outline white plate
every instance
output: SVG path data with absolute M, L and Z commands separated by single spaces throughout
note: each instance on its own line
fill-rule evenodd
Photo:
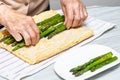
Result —
M 120 54 L 114 50 L 108 47 L 101 45 L 94 44 L 92 45 L 87 45 L 80 48 L 78 48 L 66 51 L 63 55 L 59 57 L 54 65 L 55 72 L 64 79 L 67 80 L 83 80 L 95 75 L 107 69 L 116 65 L 120 63 Z M 75 77 L 74 74 L 73 76 L 71 72 L 69 72 L 70 69 L 77 66 L 82 64 L 90 60 L 90 59 L 100 55 L 104 54 L 108 52 L 111 52 L 109 51 L 113 52 L 113 56 L 117 56 L 118 58 L 118 60 L 114 61 L 114 62 L 107 65 L 93 72 L 91 72 L 89 71 L 78 77 Z

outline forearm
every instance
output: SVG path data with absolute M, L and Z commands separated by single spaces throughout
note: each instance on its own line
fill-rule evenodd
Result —
M 16 18 L 16 17 L 14 17 L 15 16 L 15 14 L 18 14 L 18 15 L 23 13 L 20 13 L 19 11 L 15 10 L 6 4 L 0 1 L 0 23 L 1 25 L 6 26 L 7 24 L 6 24 L 6 21 L 8 21 L 8 19 L 10 17 Z M 11 16 L 11 15 L 14 15 L 14 16 Z M 24 15 L 24 14 L 23 15 Z
M 8 14 L 10 10 L 10 8 L 8 6 L 3 3 L 0 2 L 0 24 L 5 26 L 5 20 L 4 19 L 7 13 Z

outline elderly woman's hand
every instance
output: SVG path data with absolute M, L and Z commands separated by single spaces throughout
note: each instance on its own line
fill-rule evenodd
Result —
M 65 17 L 65 24 L 67 28 L 68 29 L 72 27 L 79 27 L 82 23 L 87 17 L 88 16 L 85 5 L 80 1 L 82 0 L 61 0 L 62 9 L 64 13 Z
M 0 22 L 1 22 L 2 25 L 4 25 L 11 35 L 18 41 L 22 40 L 22 38 L 24 38 L 26 45 L 35 45 L 39 40 L 39 31 L 37 26 L 32 18 L 33 17 L 27 16 L 14 10 L 10 9 L 7 7 L 3 5 L 0 10 L 4 11 L 2 12 L 0 12 L 0 17 L 2 17 Z

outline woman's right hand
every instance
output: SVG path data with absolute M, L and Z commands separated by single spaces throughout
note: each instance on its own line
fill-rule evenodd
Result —
M 2 9 L 6 11 L 1 12 L 0 10 L 0 19 L 1 17 L 0 23 L 5 26 L 9 33 L 14 37 L 16 41 L 21 41 L 24 37 L 25 43 L 27 46 L 31 45 L 35 45 L 39 40 L 39 30 L 32 17 L 28 16 L 25 15 L 9 8 L 7 6 L 3 5 L 2 7 L 3 7 Z M 1 7 L 0 9 L 1 11 Z

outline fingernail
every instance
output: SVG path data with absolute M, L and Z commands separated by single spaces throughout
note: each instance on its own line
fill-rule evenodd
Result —
M 67 27 L 67 29 L 70 29 L 70 27 Z
M 23 39 L 18 37 L 16 40 L 17 41 L 21 41 Z
M 28 43 L 25 42 L 25 45 L 28 46 Z

